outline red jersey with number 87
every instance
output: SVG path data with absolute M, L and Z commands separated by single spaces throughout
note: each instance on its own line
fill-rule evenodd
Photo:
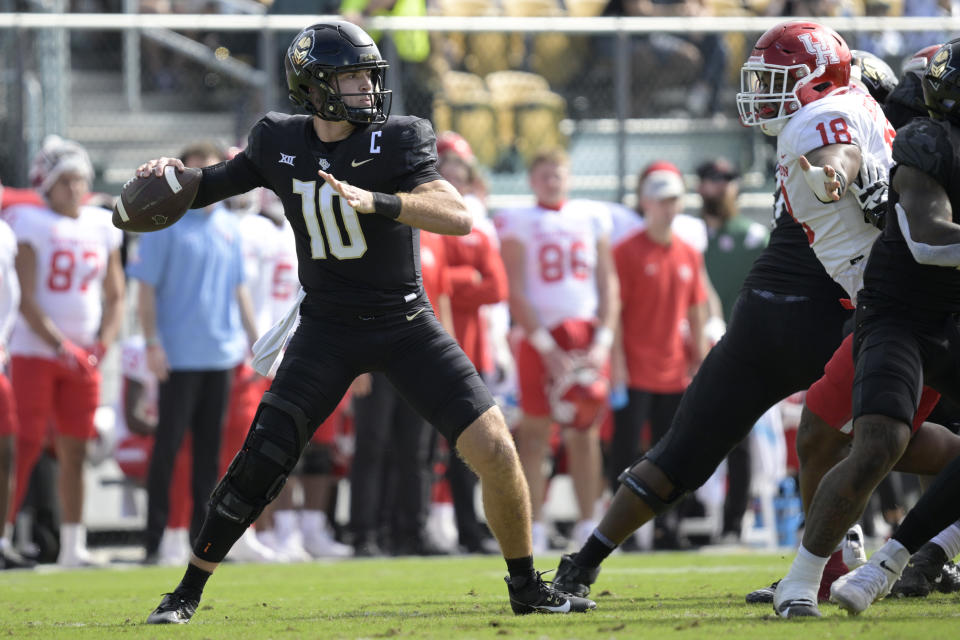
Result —
M 112 225 L 110 212 L 98 207 L 82 206 L 77 219 L 60 215 L 46 208 L 23 206 L 9 209 L 5 214 L 17 237 L 18 243 L 31 246 L 36 256 L 36 280 L 35 297 L 40 307 L 69 340 L 83 347 L 90 347 L 95 342 L 102 316 L 102 287 L 110 253 L 120 247 L 123 233 Z M 9 344 L 12 355 L 56 358 L 55 350 L 32 331 L 20 315 Z
M 821 203 L 806 182 L 799 161 L 799 157 L 821 147 L 834 144 L 853 144 L 858 146 L 863 156 L 868 156 L 888 169 L 892 164 L 892 143 L 895 133 L 877 102 L 864 91 L 854 88 L 815 101 L 804 106 L 790 119 L 778 137 L 777 181 L 779 202 L 776 211 L 784 210 L 802 225 L 814 252 L 830 276 L 844 288 L 853 301 L 862 284 L 863 271 L 870 251 L 879 231 L 865 220 L 857 200 L 849 190 L 837 202 Z M 858 176 L 852 175 L 846 178 L 851 182 Z

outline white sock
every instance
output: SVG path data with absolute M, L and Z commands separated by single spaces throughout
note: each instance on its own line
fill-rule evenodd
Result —
M 274 513 L 274 521 L 277 536 L 281 539 L 285 539 L 295 532 L 297 528 L 297 512 L 294 510 L 279 510 Z
M 60 543 L 61 547 L 60 552 L 60 557 L 67 557 L 75 555 L 80 543 L 80 538 L 82 526 L 78 523 L 62 523 L 60 529 Z
M 325 530 L 327 525 L 327 516 L 325 512 L 318 510 L 303 510 L 301 513 L 301 530 L 304 532 L 321 532 Z
M 781 589 L 777 590 L 778 599 L 781 603 L 786 600 L 805 598 L 816 602 L 823 571 L 829 558 L 815 555 L 810 552 L 802 544 L 787 574 L 781 583 L 783 591 L 781 596 Z
M 951 560 L 960 554 L 960 522 L 955 522 L 936 535 L 931 541 L 941 547 L 945 552 L 948 560 Z
M 13 532 L 14 528 L 12 523 L 6 522 L 5 521 L 4 525 L 2 537 L 0 537 L 0 545 L 8 545 L 12 544 L 12 540 Z
M 887 569 L 894 572 L 897 576 L 901 575 L 910 558 L 910 553 L 901 543 L 892 538 L 870 557 L 869 562 L 876 565 L 880 565 L 881 561 Z

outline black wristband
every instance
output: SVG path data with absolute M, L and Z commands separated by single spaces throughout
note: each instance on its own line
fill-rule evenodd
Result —
M 398 218 L 401 212 L 402 204 L 400 197 L 396 195 L 379 192 L 373 192 L 374 211 L 375 213 L 394 220 Z

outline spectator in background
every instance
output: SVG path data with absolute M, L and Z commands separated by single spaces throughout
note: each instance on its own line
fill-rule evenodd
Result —
M 157 563 L 158 551 L 169 508 L 169 486 L 175 455 L 187 430 L 193 435 L 193 513 L 191 521 L 191 540 L 195 537 L 217 478 L 221 435 L 234 368 L 243 360 L 250 344 L 257 339 L 252 310 L 244 283 L 242 243 L 231 214 L 216 204 L 203 210 L 190 210 L 176 226 L 142 236 L 136 253 L 128 265 L 128 274 L 139 283 L 138 311 L 147 347 L 147 364 L 160 382 L 156 439 L 147 479 L 148 509 L 145 542 L 145 563 Z M 204 167 L 224 160 L 224 153 L 213 144 L 203 143 L 186 148 L 181 157 L 187 167 Z
M 681 106 L 694 116 L 710 115 L 722 110 L 724 97 L 720 93 L 725 85 L 728 54 L 722 34 L 671 34 L 658 32 L 646 36 L 632 38 L 632 67 L 634 76 L 632 87 L 681 87 L 687 89 L 684 93 L 686 100 Z M 610 0 L 603 12 L 603 16 L 656 17 L 692 17 L 709 15 L 710 9 L 698 0 Z M 650 92 L 642 88 L 632 102 L 642 114 L 657 106 L 650 101 Z
M 709 239 L 704 258 L 707 273 L 720 299 L 724 323 L 728 322 L 735 302 L 743 283 L 754 261 L 768 244 L 769 232 L 764 226 L 740 216 L 737 201 L 739 193 L 739 174 L 730 162 L 722 157 L 704 162 L 696 170 L 699 179 L 698 190 L 702 200 L 701 215 L 707 226 Z M 749 439 L 744 439 L 734 447 L 727 458 L 727 492 L 724 504 L 722 538 L 724 542 L 739 542 L 744 514 L 748 505 L 752 465 Z M 707 329 L 708 338 L 713 344 L 719 340 L 723 331 L 723 324 L 709 323 L 715 326 Z
M 621 320 L 613 361 L 613 376 L 616 383 L 626 382 L 628 403 L 614 414 L 614 433 L 610 450 L 611 488 L 617 491 L 620 473 L 634 463 L 641 453 L 641 428 L 649 420 L 651 447 L 665 434 L 673 419 L 683 392 L 707 351 L 704 329 L 707 316 L 707 292 L 701 277 L 703 270 L 701 254 L 671 232 L 671 223 L 681 208 L 684 185 L 680 173 L 658 162 L 658 169 L 645 173 L 638 187 L 639 200 L 647 226 L 619 244 L 613 253 L 620 282 Z M 654 549 L 674 549 L 684 545 L 678 534 L 676 518 L 659 517 L 655 522 Z M 683 323 L 689 327 L 689 338 L 685 341 Z
M 471 233 L 465 236 L 443 236 L 452 287 L 450 298 L 455 336 L 468 357 L 487 382 L 495 375 L 485 307 L 506 300 L 508 293 L 507 275 L 499 251 L 499 241 L 482 200 L 484 193 L 475 158 L 468 142 L 455 132 L 445 132 L 438 137 L 438 172 L 460 192 L 475 221 Z M 448 458 L 446 475 L 451 489 L 460 547 L 469 552 L 496 552 L 496 543 L 479 522 L 473 503 L 477 477 L 456 454 L 452 453 Z
M 516 349 L 523 416 L 515 431 L 518 451 L 530 489 L 533 514 L 534 553 L 546 550 L 548 533 L 542 516 L 547 482 L 542 469 L 549 450 L 550 432 L 554 421 L 560 424 L 566 444 L 568 466 L 580 515 L 573 536 L 582 542 L 594 528 L 593 513 L 603 487 L 602 461 L 598 431 L 607 397 L 609 357 L 618 310 L 617 282 L 610 246 L 610 214 L 602 203 L 569 200 L 569 158 L 560 149 L 540 152 L 530 164 L 529 181 L 537 202 L 534 207 L 503 211 L 496 219 L 509 285 L 509 297 L 512 320 L 526 335 Z
M 433 429 L 398 392 L 384 373 L 364 374 L 352 387 L 356 446 L 350 472 L 351 500 L 349 525 L 353 535 L 354 555 L 366 557 L 390 553 L 397 555 L 438 555 L 444 553 L 425 534 L 433 480 L 433 454 L 435 442 Z M 421 313 L 434 312 L 448 333 L 454 333 L 450 308 L 450 280 L 443 241 L 439 235 L 420 230 L 420 261 L 424 289 L 432 305 L 432 310 L 423 308 L 407 316 L 408 321 Z
M 8 364 L 7 342 L 18 312 L 20 297 L 19 284 L 15 267 L 15 258 L 17 251 L 17 242 L 12 230 L 0 219 L 0 514 L 7 514 L 13 471 L 17 425 L 15 399 L 6 368 Z M 4 529 L 0 538 L 0 569 L 29 567 L 34 564 L 19 555 L 12 547 L 12 526 L 4 521 Z M 2 200 L 3 188 L 0 184 L 0 200 Z
M 8 209 L 7 215 L 18 241 L 16 268 L 21 291 L 20 312 L 9 347 L 12 358 L 13 385 L 19 424 L 17 439 L 16 488 L 8 519 L 12 523 L 24 497 L 31 474 L 45 446 L 51 419 L 56 427 L 55 447 L 59 464 L 58 490 L 63 521 L 58 565 L 71 567 L 91 565 L 82 518 L 84 498 L 83 466 L 88 440 L 95 436 L 94 415 L 100 400 L 100 362 L 119 331 L 123 312 L 124 282 L 119 250 L 123 234 L 112 226 L 108 210 L 81 205 L 89 193 L 94 171 L 86 151 L 77 143 L 49 135 L 35 157 L 30 172 L 31 181 L 45 200 L 45 207 L 25 205 Z
M 274 268 L 278 257 L 281 230 L 268 218 L 260 215 L 261 189 L 228 198 L 224 204 L 237 218 L 234 228 L 239 231 L 243 249 L 244 285 L 250 296 L 250 302 L 253 312 L 254 334 L 261 335 L 274 323 L 271 301 L 275 275 Z M 220 451 L 218 477 L 223 477 L 235 454 L 241 447 L 253 422 L 261 396 L 269 387 L 269 379 L 258 374 L 245 359 L 236 366 L 232 380 Z M 272 562 L 277 560 L 276 553 L 258 541 L 255 529 L 252 525 L 238 540 L 227 555 L 230 560 L 245 562 Z M 228 158 L 233 158 L 241 149 L 232 146 L 227 153 Z
M 145 488 L 157 424 L 158 380 L 147 364 L 147 347 L 142 335 L 133 335 L 121 342 L 121 389 L 115 414 L 117 444 L 113 455 L 127 479 Z M 189 528 L 193 502 L 190 496 L 192 456 L 191 436 L 188 432 L 176 455 L 170 485 L 170 505 L 169 514 L 160 545 L 158 563 L 162 565 L 179 565 L 190 558 Z

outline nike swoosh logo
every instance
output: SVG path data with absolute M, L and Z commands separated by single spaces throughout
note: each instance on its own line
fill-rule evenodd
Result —
M 889 572 L 893 575 L 897 575 L 895 571 L 888 567 L 885 563 L 885 561 L 881 561 L 879 564 L 880 567 Z
M 407 321 L 411 321 L 420 315 L 424 310 L 425 309 L 421 307 L 421 308 L 411 314 L 406 314 L 406 317 L 405 315 Z
M 570 612 L 571 608 L 571 603 L 569 599 L 567 599 L 562 606 L 551 606 L 545 605 L 535 606 L 534 608 L 538 610 L 559 613 L 566 613 Z
M 356 159 L 355 159 L 351 161 L 351 166 L 355 168 L 367 163 L 373 160 L 373 158 L 369 158 L 358 163 Z

